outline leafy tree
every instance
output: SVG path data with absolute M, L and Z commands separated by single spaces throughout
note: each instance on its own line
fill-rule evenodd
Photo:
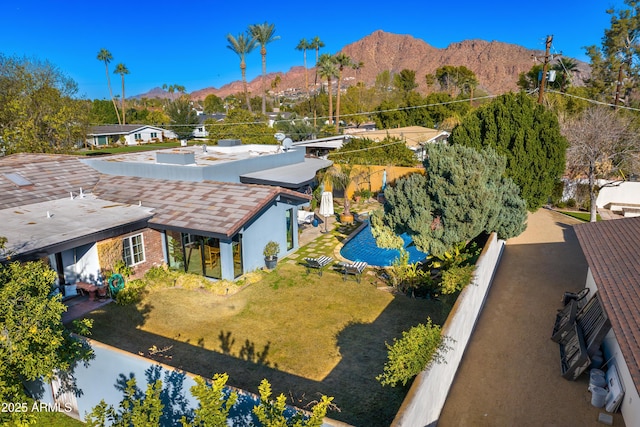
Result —
M 313 406 L 311 417 L 306 417 L 303 413 L 298 412 L 292 417 L 285 416 L 286 404 L 286 398 L 284 394 L 280 394 L 275 400 L 272 400 L 272 391 L 270 383 L 265 378 L 259 386 L 260 401 L 259 405 L 254 407 L 253 412 L 257 417 L 262 426 L 267 427 L 321 427 L 327 411 L 331 405 L 333 397 L 322 396 L 320 401 Z
M 626 168 L 633 170 L 638 164 L 640 149 L 640 142 L 637 135 L 637 130 L 633 128 L 630 120 L 620 113 L 606 107 L 596 106 L 588 109 L 579 115 L 563 122 L 562 131 L 570 143 L 567 152 L 567 166 L 573 177 L 587 177 L 590 197 L 590 221 L 595 222 L 597 217 L 596 202 L 599 189 L 596 180 L 600 178 L 625 177 L 622 171 Z
M 416 159 L 415 155 L 406 145 L 402 140 L 395 138 L 386 138 L 382 141 L 378 142 L 365 138 L 351 138 L 339 149 L 329 154 L 329 159 L 341 163 L 363 165 L 384 165 L 403 166 L 408 167 L 416 165 Z
M 285 120 L 279 115 L 276 119 L 274 126 L 275 129 L 283 133 L 284 133 L 294 141 L 300 141 L 312 139 L 314 134 L 315 129 L 312 126 L 307 119 L 299 119 L 293 114 L 289 119 Z
M 90 105 L 85 101 L 76 99 L 77 89 L 76 83 L 66 76 L 50 63 L 31 59 L 4 56 L 0 53 L 0 153 L 9 154 L 20 152 L 30 152 L 45 153 L 49 152 L 60 153 L 68 152 L 76 147 L 78 141 L 85 141 L 88 127 L 88 116 Z
M 92 101 L 90 110 L 89 115 L 89 123 L 100 125 L 101 124 L 111 124 L 118 123 L 119 119 L 111 104 L 111 101 L 103 100 L 99 100 L 97 99 Z
M 208 118 L 205 123 L 209 132 L 209 140 L 214 144 L 221 139 L 238 139 L 242 140 L 243 144 L 273 144 L 276 142 L 274 136 L 274 130 L 268 126 L 265 122 L 252 113 L 242 109 L 235 109 L 228 113 L 223 123 L 216 122 Z
M 402 244 L 398 237 L 393 237 L 405 232 L 411 235 L 417 248 L 434 256 L 440 256 L 461 242 L 467 242 L 484 232 L 497 232 L 499 237 L 504 239 L 516 236 L 525 229 L 526 213 L 525 203 L 518 195 L 518 188 L 510 179 L 503 176 L 505 169 L 505 159 L 488 147 L 480 151 L 459 145 L 429 144 L 426 148 L 427 158 L 424 162 L 426 176 L 416 174 L 397 180 L 395 186 L 386 188 L 384 212 L 371 216 L 372 232 L 379 245 L 398 247 Z
M 240 60 L 240 65 L 243 87 L 247 108 L 251 113 L 252 109 L 248 92 L 246 77 L 246 56 L 253 51 L 256 46 L 257 42 L 251 34 L 240 33 L 236 38 L 231 33 L 226 36 L 228 43 L 227 47 L 239 56 Z
M 266 45 L 281 38 L 275 35 L 275 29 L 274 24 L 269 24 L 266 22 L 262 24 L 249 25 L 249 32 L 254 39 L 256 43 L 260 45 L 260 51 L 262 59 L 262 114 L 266 116 L 266 81 L 265 83 L 266 75 L 266 53 L 267 55 Z
M 633 91 L 637 90 L 638 84 L 638 59 L 640 55 L 640 46 L 637 41 L 640 34 L 640 5 L 637 0 L 623 0 L 629 8 L 617 11 L 613 8 L 606 10 L 611 17 L 611 27 L 605 30 L 602 40 L 602 48 L 594 45 L 585 48 L 591 61 L 592 76 L 588 83 L 593 95 L 604 101 L 615 100 L 616 104 L 619 99 L 628 103 Z
M 456 90 L 461 93 L 465 93 L 470 95 L 470 98 L 473 98 L 473 90 L 477 87 L 478 83 L 475 73 L 464 66 L 457 66 L 446 65 L 437 69 L 435 73 L 435 79 L 439 82 L 442 89 L 447 92 L 453 97 L 455 94 Z
M 225 112 L 224 101 L 219 97 L 214 94 L 210 94 L 205 98 L 204 103 L 204 111 L 206 114 L 221 113 Z
M 115 99 L 113 95 L 112 88 L 111 88 L 109 72 L 108 66 L 113 58 L 112 54 L 108 50 L 103 48 L 99 51 L 97 55 L 97 59 L 105 64 L 105 69 L 110 97 L 118 120 L 118 124 L 122 124 L 120 117 Z
M 426 324 L 420 324 L 407 331 L 403 331 L 401 339 L 394 339 L 391 345 L 386 343 L 388 354 L 383 373 L 375 378 L 383 385 L 390 385 L 394 387 L 400 383 L 404 386 L 419 373 L 427 369 L 434 363 L 444 363 L 444 354 L 450 349 L 446 344 L 439 325 L 434 325 L 429 317 Z
M 79 361 L 88 362 L 93 356 L 92 349 L 85 341 L 73 335 L 62 323 L 62 314 L 67 310 L 61 299 L 61 295 L 51 296 L 56 273 L 41 261 L 24 263 L 14 262 L 0 265 L 0 402 L 25 402 L 27 398 L 22 382 L 43 379 L 47 382 L 53 378 L 57 370 L 61 371 L 60 378 L 63 382 L 65 390 L 74 390 L 74 386 L 64 374 L 71 371 Z M 5 425 L 10 422 L 18 425 L 29 422 L 29 415 L 17 412 L 10 413 L 0 412 L 0 423 Z M 88 334 L 90 326 L 89 320 L 75 323 L 80 333 Z M 0 239 L 0 250 L 4 247 L 4 239 Z
M 404 69 L 398 74 L 394 75 L 393 82 L 394 87 L 402 93 L 403 97 L 410 92 L 416 89 L 418 85 L 415 79 L 415 70 Z
M 546 203 L 556 181 L 564 173 L 565 161 L 566 139 L 562 136 L 556 116 L 549 110 L 538 104 L 524 92 L 516 94 L 510 93 L 502 95 L 464 117 L 462 123 L 453 129 L 449 142 L 455 145 L 462 145 L 479 149 L 483 147 L 492 147 L 507 160 L 506 174 L 521 188 L 521 197 L 525 199 L 529 210 L 534 211 Z
M 181 421 L 184 427 L 192 426 L 213 427 L 226 427 L 230 409 L 234 406 L 238 399 L 238 395 L 235 391 L 227 394 L 224 389 L 228 380 L 228 374 L 214 374 L 212 381 L 207 381 L 200 377 L 195 377 L 196 385 L 191 388 L 191 394 L 199 401 L 199 407 L 194 410 L 194 417 L 192 422 L 188 422 L 185 416 Z
M 430 92 L 430 90 L 434 85 L 437 80 L 434 74 L 426 74 L 425 76 L 425 80 L 427 87 L 427 91 Z
M 121 76 L 122 88 L 121 109 L 122 107 L 122 124 L 126 124 L 126 120 L 125 113 L 126 112 L 125 103 L 126 99 L 125 94 L 125 75 L 130 73 L 127 67 L 122 63 L 118 63 L 114 71 L 114 74 L 118 74 Z
M 162 389 L 162 381 L 158 380 L 147 385 L 147 389 L 144 395 L 140 393 L 137 387 L 135 378 L 130 378 L 126 383 L 123 400 L 119 403 L 119 410 L 108 404 L 103 400 L 97 405 L 87 417 L 87 425 L 91 427 L 102 427 L 107 426 L 126 427 L 133 426 L 150 427 L 159 426 L 164 406 L 161 401 L 160 396 Z
M 184 95 L 175 99 L 168 101 L 165 110 L 166 113 L 170 119 L 169 129 L 176 133 L 178 139 L 189 139 L 193 133 L 193 131 L 199 122 L 196 111 L 192 108 L 190 100 L 188 96 Z

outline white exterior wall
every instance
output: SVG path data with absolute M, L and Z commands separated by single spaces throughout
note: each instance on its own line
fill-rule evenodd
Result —
M 640 182 L 623 182 L 618 185 L 610 187 L 605 187 L 601 188 L 596 202 L 597 207 L 601 208 L 610 203 L 616 204 L 614 203 L 636 204 L 640 205 Z
M 89 244 L 65 251 L 61 252 L 64 271 L 63 273 L 67 284 L 65 288 L 65 296 L 72 296 L 77 294 L 75 283 L 78 281 L 82 281 L 95 284 L 102 284 L 102 278 L 100 272 L 100 266 L 96 244 Z
M 443 328 L 442 334 L 453 339 L 445 343 L 453 349 L 445 353 L 446 363 L 433 365 L 430 369 L 419 374 L 414 381 L 392 424 L 393 427 L 420 427 L 437 424 L 442 409 L 469 340 L 482 309 L 501 256 L 505 242 L 497 239 L 493 232 L 476 265 L 473 282 L 464 289 L 459 296 Z
M 162 129 L 154 128 L 143 128 L 131 134 L 125 136 L 127 146 L 128 145 L 137 145 L 141 143 L 148 143 L 153 142 L 152 140 L 156 137 L 159 141 L 163 141 L 167 136 L 167 132 L 164 132 L 164 135 Z M 135 134 L 139 134 L 142 141 L 140 142 L 135 139 Z M 153 133 L 156 136 L 152 136 Z
M 609 364 L 615 363 L 624 389 L 625 393 L 620 409 L 627 426 L 640 426 L 640 398 L 614 333 L 611 329 L 606 336 L 602 345 L 604 352 L 605 361 L 612 359 Z M 586 287 L 590 289 L 590 296 L 598 289 L 590 269 L 587 274 Z

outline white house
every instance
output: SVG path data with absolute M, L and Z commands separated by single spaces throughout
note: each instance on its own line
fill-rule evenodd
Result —
M 94 146 L 102 146 L 116 143 L 123 137 L 126 145 L 137 145 L 146 143 L 159 142 L 169 139 L 177 138 L 174 132 L 169 130 L 149 125 L 132 124 L 126 125 L 103 125 L 91 127 L 87 136 L 87 143 Z

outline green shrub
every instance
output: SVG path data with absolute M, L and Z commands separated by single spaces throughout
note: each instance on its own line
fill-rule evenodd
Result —
M 139 303 L 142 298 L 143 294 L 146 285 L 144 281 L 140 280 L 134 280 L 127 283 L 124 288 L 119 291 L 116 295 L 115 300 L 116 304 L 121 305 L 126 305 Z
M 567 205 L 566 202 L 562 201 L 558 201 L 555 205 L 556 207 L 560 209 L 564 209 Z
M 576 199 L 572 198 L 571 198 L 567 200 L 566 205 L 571 208 L 575 208 L 577 205 Z
M 453 266 L 442 273 L 441 290 L 442 294 L 451 294 L 461 290 L 470 283 L 473 277 L 473 273 L 475 269 L 475 265 L 467 265 L 463 266 Z
M 426 324 L 420 324 L 402 333 L 402 338 L 394 341 L 392 345 L 386 344 L 388 351 L 387 361 L 384 366 L 383 373 L 375 378 L 383 385 L 390 385 L 394 387 L 401 382 L 404 387 L 415 376 L 435 363 L 444 362 L 444 353 L 450 349 L 446 344 L 439 325 L 433 325 L 429 317 Z

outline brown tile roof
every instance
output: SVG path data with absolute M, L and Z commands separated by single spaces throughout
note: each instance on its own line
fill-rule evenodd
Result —
M 81 188 L 85 191 L 89 191 L 98 181 L 100 174 L 94 169 L 85 165 L 74 156 L 39 154 L 17 154 L 0 158 L 0 209 L 2 209 L 70 197 L 70 192 L 78 194 Z M 29 181 L 32 185 L 19 186 L 9 179 L 6 174 L 18 174 L 23 178 Z
M 93 191 L 100 198 L 122 203 L 136 204 L 140 203 L 144 206 L 154 208 L 154 216 L 148 223 L 171 228 L 207 231 L 211 233 L 231 236 L 260 212 L 274 202 L 278 196 L 293 199 L 298 202 L 307 202 L 310 197 L 300 193 L 278 187 L 208 181 L 200 182 L 187 182 L 146 178 L 103 175 Z
M 592 223 L 578 224 L 574 228 L 603 302 L 622 352 L 636 387 L 640 393 L 640 217 L 634 217 Z

